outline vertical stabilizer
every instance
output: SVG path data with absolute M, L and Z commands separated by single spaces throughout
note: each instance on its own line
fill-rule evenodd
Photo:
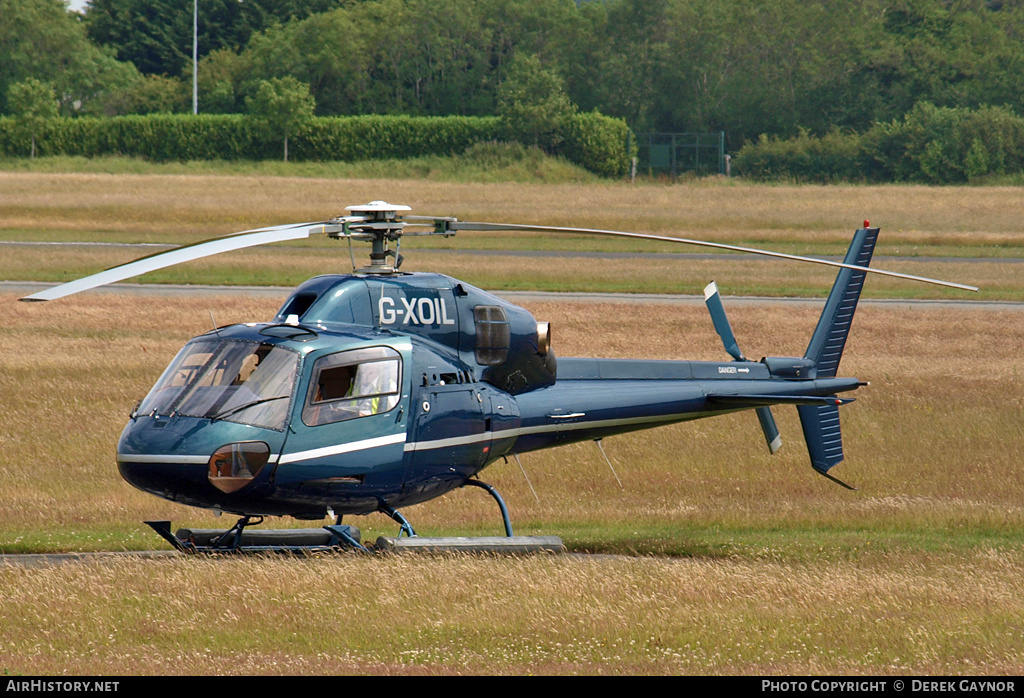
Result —
M 852 323 L 853 318 L 867 272 L 843 267 L 838 274 L 804 357 L 814 363 L 816 378 L 835 378 Z M 838 404 L 832 405 L 802 405 L 797 407 L 812 466 L 818 472 L 846 487 L 850 487 L 828 474 L 828 470 L 842 461 L 844 456 L 838 409 Z M 880 229 L 865 227 L 857 230 L 843 263 L 865 267 L 869 265 Z
M 842 461 L 844 457 L 838 410 L 838 405 L 801 405 L 797 407 L 813 468 L 822 473 L 826 472 L 833 466 Z
M 837 277 L 804 357 L 814 362 L 817 377 L 835 377 L 867 272 L 842 268 Z M 865 267 L 869 265 L 879 233 L 879 228 L 864 228 L 857 230 L 843 263 Z

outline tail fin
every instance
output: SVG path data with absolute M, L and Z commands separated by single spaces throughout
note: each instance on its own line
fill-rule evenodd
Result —
M 867 272 L 842 267 L 838 274 L 804 357 L 814 362 L 817 377 L 835 377 Z M 857 230 L 843 263 L 865 267 L 869 265 L 879 232 L 879 228 L 864 228 Z
M 829 469 L 843 460 L 844 456 L 838 409 L 838 404 L 829 405 L 799 405 L 797 408 L 811 461 L 812 467 L 824 476 Z
M 852 269 L 842 268 L 838 274 L 804 357 L 814 363 L 816 378 L 835 378 L 853 318 L 867 272 Z M 817 471 L 847 488 L 854 489 L 826 473 L 829 469 L 843 460 L 844 456 L 837 403 L 826 405 L 801 405 L 797 407 L 812 466 Z M 864 227 L 856 232 L 843 263 L 865 267 L 869 265 L 880 229 Z

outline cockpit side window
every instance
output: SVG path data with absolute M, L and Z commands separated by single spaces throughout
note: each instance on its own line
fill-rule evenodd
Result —
M 319 358 L 313 364 L 310 386 L 302 413 L 303 422 L 309 426 L 328 424 L 390 411 L 398 404 L 401 388 L 401 357 L 395 350 L 385 347 L 373 347 L 336 353 Z

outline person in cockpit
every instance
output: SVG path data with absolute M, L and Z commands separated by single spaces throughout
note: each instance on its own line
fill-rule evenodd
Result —
M 352 387 L 352 395 L 359 398 L 359 415 L 364 416 L 388 410 L 387 401 L 382 402 L 382 396 L 395 393 L 397 389 L 394 373 L 388 369 L 393 362 L 372 361 L 359 365 Z

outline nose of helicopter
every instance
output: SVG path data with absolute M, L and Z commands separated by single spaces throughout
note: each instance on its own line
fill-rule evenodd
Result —
M 186 503 L 204 501 L 215 492 L 207 480 L 208 464 L 209 459 L 179 457 L 173 459 L 150 454 L 128 454 L 118 453 L 118 468 L 121 475 L 126 481 L 139 489 L 170 500 Z
M 139 489 L 170 500 L 201 507 L 220 507 L 230 500 L 251 497 L 268 476 L 265 468 L 271 456 L 270 446 L 251 428 L 241 435 L 238 425 L 211 423 L 207 420 L 179 417 L 174 418 L 140 417 L 127 424 L 119 443 L 117 456 L 119 472 L 125 480 Z

